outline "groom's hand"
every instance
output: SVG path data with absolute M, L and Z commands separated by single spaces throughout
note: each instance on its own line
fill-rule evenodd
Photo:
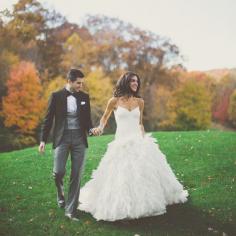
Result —
M 38 148 L 39 153 L 41 153 L 41 154 L 45 152 L 45 142 L 40 142 L 40 144 Z
M 93 128 L 92 131 L 93 135 L 97 136 L 101 134 L 101 130 L 98 128 Z

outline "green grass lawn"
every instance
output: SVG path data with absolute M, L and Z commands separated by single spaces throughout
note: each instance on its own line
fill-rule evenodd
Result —
M 47 145 L 46 155 L 40 156 L 37 152 L 37 147 L 0 154 L 0 184 L 1 188 L 0 197 L 0 235 L 60 235 L 111 236 L 115 235 L 130 236 L 137 234 L 141 236 L 172 236 L 177 235 L 182 236 L 223 235 L 223 231 L 228 235 L 236 235 L 236 184 L 236 132 L 206 131 L 198 131 L 196 132 L 157 132 L 152 134 L 158 141 L 160 148 L 167 158 L 176 175 L 190 193 L 189 201 L 184 204 L 169 206 L 167 214 L 161 216 L 151 217 L 136 220 L 112 222 L 96 221 L 90 214 L 79 212 L 81 222 L 72 222 L 65 219 L 63 210 L 58 208 L 56 202 L 56 191 L 52 177 L 52 166 L 53 162 L 51 149 L 51 145 Z M 89 180 L 92 171 L 98 164 L 106 149 L 106 144 L 113 139 L 113 135 L 106 135 L 99 137 L 89 137 L 90 148 L 88 149 L 85 169 L 82 181 L 82 185 Z M 65 182 L 67 186 L 69 176 L 70 162 L 68 162 Z

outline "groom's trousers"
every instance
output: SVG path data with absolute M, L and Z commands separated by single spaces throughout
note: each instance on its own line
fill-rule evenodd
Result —
M 86 147 L 83 140 L 81 133 L 77 130 L 65 130 L 62 140 L 59 146 L 54 149 L 54 161 L 53 174 L 55 182 L 57 189 L 57 198 L 58 202 L 65 202 L 65 213 L 75 214 L 78 205 L 80 188 L 80 181 L 84 166 L 85 153 Z M 67 202 L 65 200 L 63 186 L 63 178 L 66 172 L 66 163 L 70 153 L 71 159 L 71 171 Z

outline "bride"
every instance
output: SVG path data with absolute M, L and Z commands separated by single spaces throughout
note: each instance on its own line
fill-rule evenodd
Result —
M 124 219 L 136 219 L 142 217 L 160 215 L 166 213 L 166 206 L 175 203 L 183 203 L 187 200 L 188 192 L 183 187 L 177 179 L 166 160 L 165 156 L 161 151 L 155 142 L 156 140 L 149 135 L 145 134 L 142 122 L 144 103 L 143 99 L 138 96 L 140 85 L 140 77 L 135 73 L 131 72 L 127 72 L 118 80 L 113 97 L 109 100 L 105 111 L 100 121 L 100 125 L 94 131 L 101 134 L 113 110 L 114 112 L 117 127 L 114 141 L 108 144 L 108 148 L 97 169 L 93 171 L 91 179 L 81 188 L 78 209 L 92 214 L 96 220 L 114 221 Z

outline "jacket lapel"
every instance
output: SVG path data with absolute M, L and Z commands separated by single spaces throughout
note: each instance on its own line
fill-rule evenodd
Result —
M 67 98 L 66 91 L 65 87 L 62 91 L 61 99 L 62 105 L 62 113 L 65 117 L 67 113 Z
M 82 97 L 81 99 L 81 94 L 79 91 L 77 99 L 77 113 L 79 116 L 80 118 L 81 110 L 81 103 Z

